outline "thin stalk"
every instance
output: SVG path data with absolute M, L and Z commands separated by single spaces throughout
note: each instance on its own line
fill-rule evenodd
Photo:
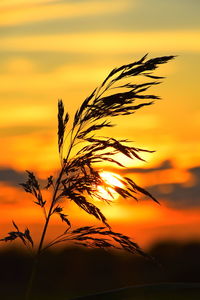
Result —
M 30 298 L 33 285 L 37 269 L 37 267 L 39 259 L 42 249 L 45 237 L 50 219 L 57 194 L 62 176 L 64 171 L 64 168 L 62 168 L 58 178 L 52 199 L 51 206 L 50 206 L 48 214 L 46 220 L 41 237 L 37 252 L 36 253 L 35 258 L 33 264 L 31 275 L 29 281 L 27 290 L 25 298 L 25 300 L 29 300 Z
M 52 199 L 51 205 L 49 209 L 48 213 L 46 217 L 46 222 L 45 222 L 41 237 L 37 252 L 36 253 L 32 269 L 31 275 L 29 281 L 27 290 L 25 298 L 25 300 L 29 300 L 30 298 L 33 285 L 34 282 L 37 269 L 37 267 L 40 255 L 43 249 L 43 245 L 45 238 L 46 234 L 50 219 L 57 195 L 57 193 L 59 189 L 60 183 L 65 167 L 66 164 L 69 158 L 70 153 L 72 149 L 77 136 L 81 128 L 81 125 L 80 125 L 72 141 L 71 142 L 68 152 L 64 165 L 63 165 L 57 180 Z
M 33 264 L 32 270 L 28 284 L 25 297 L 25 300 L 29 300 L 31 295 L 33 285 L 37 269 L 38 262 L 38 258 L 39 257 L 35 256 Z

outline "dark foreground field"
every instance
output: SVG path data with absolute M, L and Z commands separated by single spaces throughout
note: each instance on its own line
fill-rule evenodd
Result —
M 173 242 L 164 242 L 156 245 L 149 251 L 156 259 L 160 263 L 160 267 L 142 258 L 124 253 L 120 252 L 109 252 L 101 250 L 86 250 L 82 248 L 70 248 L 52 252 L 48 252 L 42 257 L 34 287 L 33 300 L 59 300 L 78 299 L 79 296 L 83 300 L 109 300 L 141 300 L 146 299 L 151 300 L 157 300 L 168 299 L 173 300 L 200 299 L 200 243 L 195 242 L 186 244 L 181 244 Z M 1 267 L 0 278 L 0 299 L 5 300 L 22 300 L 30 271 L 31 265 L 31 257 L 20 250 L 7 248 L 0 251 L 0 263 Z
M 144 299 L 153 300 L 183 300 L 196 299 L 200 299 L 200 284 L 196 283 L 159 283 L 161 284 L 156 284 L 142 285 L 125 288 L 119 289 L 114 290 L 102 293 L 95 294 L 83 297 L 79 297 L 73 300 L 146 300 Z

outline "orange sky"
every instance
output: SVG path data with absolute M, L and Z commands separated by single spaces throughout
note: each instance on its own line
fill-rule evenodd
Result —
M 4 168 L 19 175 L 26 169 L 35 171 L 40 178 L 44 179 L 59 167 L 56 131 L 57 98 L 62 98 L 71 116 L 85 98 L 105 77 L 112 68 L 132 62 L 140 58 L 146 53 L 151 57 L 166 55 L 179 55 L 175 60 L 159 68 L 157 74 L 167 77 L 161 85 L 153 88 L 151 92 L 162 97 L 156 104 L 139 111 L 132 116 L 113 120 L 117 126 L 106 132 L 117 138 L 128 138 L 134 141 L 134 145 L 157 151 L 145 157 L 148 163 L 126 161 L 129 170 L 116 172 L 127 173 L 143 186 L 152 189 L 161 202 L 161 206 L 144 201 L 140 203 L 123 203 L 120 199 L 111 207 L 102 208 L 114 227 L 134 237 L 143 244 L 147 244 L 161 238 L 199 238 L 198 230 L 200 223 L 199 213 L 200 209 L 199 194 L 200 142 L 199 136 L 200 126 L 200 114 L 198 80 L 199 76 L 200 40 L 199 11 L 200 5 L 198 1 L 160 0 L 91 1 L 29 0 L 1 0 L 0 7 L 0 136 L 1 149 L 0 162 L 0 205 L 2 213 L 1 219 L 3 234 L 9 229 L 10 220 L 14 219 L 23 227 L 27 222 L 40 223 L 42 216 L 38 210 L 31 202 L 30 197 L 18 188 L 16 178 L 3 179 Z M 78 208 L 67 208 L 73 220 L 79 213 Z M 92 221 L 83 214 L 83 223 Z M 54 228 L 57 221 L 53 220 Z

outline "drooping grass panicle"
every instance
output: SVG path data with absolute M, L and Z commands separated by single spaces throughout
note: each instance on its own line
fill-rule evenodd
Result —
M 121 250 L 125 250 L 133 254 L 138 254 L 152 260 L 152 258 L 141 249 L 138 244 L 133 241 L 127 236 L 123 234 L 114 231 L 105 227 L 99 226 L 83 226 L 85 227 L 80 227 L 73 230 L 67 231 L 60 236 L 56 239 L 51 242 L 47 247 L 56 245 L 57 244 L 65 242 L 74 242 L 74 243 L 85 247 L 96 248 L 111 248 Z
M 19 239 L 23 242 L 25 246 L 31 245 L 32 248 L 34 245 L 33 241 L 31 237 L 30 232 L 28 228 L 26 228 L 24 232 L 21 232 L 15 222 L 13 220 L 13 225 L 16 230 L 17 231 L 12 231 L 8 233 L 8 236 L 7 236 L 2 239 L 0 239 L 0 241 L 8 242 L 9 241 L 13 241 L 17 239 Z
M 154 152 L 149 150 L 134 147 L 127 145 L 128 140 L 118 140 L 112 137 L 97 137 L 95 133 L 105 128 L 114 126 L 110 120 L 112 117 L 131 114 L 141 108 L 152 104 L 154 100 L 159 99 L 159 97 L 154 95 L 145 93 L 151 86 L 159 84 L 158 80 L 136 84 L 131 82 L 124 84 L 123 80 L 127 78 L 131 79 L 139 75 L 150 77 L 153 79 L 161 79 L 161 77 L 152 75 L 152 71 L 156 69 L 161 64 L 166 63 L 175 56 L 166 56 L 148 60 L 146 54 L 143 58 L 134 63 L 129 64 L 113 70 L 111 72 L 99 87 L 94 90 L 84 101 L 75 114 L 71 132 L 74 135 L 69 146 L 70 150 L 64 160 L 64 165 L 60 189 L 61 191 L 57 200 L 61 197 L 65 197 L 75 202 L 82 209 L 105 222 L 106 218 L 99 215 L 98 211 L 91 203 L 88 197 L 95 197 L 95 186 L 100 185 L 100 176 L 95 171 L 95 164 L 110 162 L 119 166 L 123 167 L 123 164 L 116 159 L 116 154 L 120 153 L 131 159 L 135 159 L 144 160 L 139 153 L 144 152 Z M 131 181 L 131 179 L 123 178 L 126 183 L 124 188 L 115 187 L 116 192 L 124 198 L 129 197 L 137 199 L 136 193 L 140 193 L 152 199 L 153 201 L 158 202 L 150 193 Z M 62 133 L 59 138 L 62 145 L 65 128 L 63 124 L 64 106 L 61 99 L 58 104 L 59 117 L 58 120 L 58 132 Z M 71 158 L 69 153 L 76 144 L 76 139 L 83 143 L 83 147 L 79 146 L 79 150 Z M 150 100 L 150 101 L 136 104 L 136 100 Z M 116 93 L 112 91 L 119 88 L 123 90 Z M 109 95 L 105 94 L 110 91 Z
M 132 105 L 136 99 L 153 99 L 151 100 L 159 99 L 159 97 L 154 95 L 148 94 L 143 94 L 147 89 L 153 85 L 161 83 L 157 81 L 139 84 L 134 83 L 129 83 L 123 84 L 123 80 L 127 78 L 131 78 L 140 75 L 148 77 L 152 77 L 152 79 L 160 79 L 164 77 L 151 75 L 153 70 L 154 70 L 161 64 L 165 63 L 174 58 L 174 56 L 169 56 L 159 57 L 154 59 L 146 60 L 147 54 L 142 59 L 134 63 L 129 64 L 112 70 L 111 72 L 103 82 L 98 89 L 95 89 L 91 95 L 85 100 L 76 114 L 75 117 L 74 125 L 80 124 L 90 120 L 90 122 L 98 120 L 102 118 L 128 114 L 132 113 L 136 110 L 145 105 L 149 105 L 153 103 L 151 101 L 141 104 L 142 106 Z M 103 95 L 109 91 L 113 91 L 113 85 L 116 84 L 115 88 L 125 88 L 125 91 L 118 93 L 113 93 L 110 95 Z
M 44 207 L 46 203 L 43 199 L 41 191 L 40 186 L 37 179 L 36 178 L 33 172 L 27 171 L 26 171 L 28 175 L 28 179 L 27 179 L 26 183 L 20 183 L 20 184 L 24 189 L 27 193 L 31 193 L 36 199 L 37 200 L 33 202 L 40 206 L 43 207 Z
M 26 182 L 21 184 L 25 191 L 33 195 L 36 203 L 44 211 L 45 221 L 38 247 L 36 252 L 34 264 L 27 291 L 26 300 L 29 300 L 39 257 L 44 250 L 57 244 L 68 242 L 73 242 L 86 247 L 112 248 L 121 249 L 150 258 L 138 245 L 127 236 L 113 231 L 106 217 L 92 200 L 97 198 L 107 203 L 111 203 L 113 190 L 123 198 L 130 198 L 137 201 L 140 193 L 159 204 L 158 200 L 143 188 L 139 186 L 129 177 L 124 177 L 120 180 L 123 186 L 116 186 L 103 180 L 96 165 L 109 163 L 124 168 L 124 164 L 118 160 L 116 155 L 120 154 L 130 159 L 144 160 L 141 155 L 142 152 L 154 152 L 149 150 L 131 146 L 128 139 L 118 139 L 112 136 L 97 136 L 97 133 L 114 126 L 111 119 L 118 116 L 129 115 L 144 107 L 152 105 L 159 97 L 148 92 L 150 87 L 160 84 L 164 77 L 156 75 L 152 72 L 161 65 L 171 60 L 175 56 L 164 56 L 147 60 L 147 54 L 138 61 L 115 68 L 108 75 L 99 87 L 94 89 L 92 93 L 85 99 L 76 112 L 70 129 L 69 122 L 69 115 L 65 110 L 62 99 L 58 101 L 58 129 L 57 133 L 58 139 L 58 149 L 61 161 L 61 166 L 57 178 L 49 175 L 45 189 L 53 193 L 50 202 L 44 199 L 42 190 L 36 177 L 33 172 L 27 171 L 28 178 Z M 61 199 L 74 202 L 79 208 L 103 223 L 103 227 L 87 226 L 72 229 L 70 218 L 61 205 Z M 56 214 L 66 226 L 64 232 L 45 245 L 46 234 L 51 217 Z M 28 247 L 34 245 L 29 229 L 21 231 L 13 221 L 14 230 L 8 233 L 6 237 L 0 239 L 3 242 L 13 241 L 19 239 Z M 110 198 L 102 196 L 98 191 L 98 186 L 103 186 Z M 133 80 L 137 77 L 147 80 L 138 83 Z
M 107 219 L 96 204 L 92 203 L 93 198 L 97 198 L 108 203 L 113 201 L 105 198 L 98 193 L 98 186 L 103 186 L 107 192 L 111 195 L 110 187 L 123 198 L 131 198 L 138 201 L 138 194 L 144 195 L 158 203 L 158 200 L 143 188 L 137 185 L 131 178 L 127 177 L 122 178 L 122 187 L 112 185 L 104 181 L 101 176 L 100 172 L 97 168 L 97 163 L 102 164 L 111 163 L 123 168 L 124 164 L 118 160 L 116 155 L 120 154 L 131 159 L 143 160 L 141 153 L 146 152 L 152 153 L 153 151 L 131 146 L 129 140 L 125 139 L 118 139 L 112 136 L 97 136 L 97 133 L 105 129 L 113 127 L 112 118 L 114 117 L 132 114 L 143 107 L 152 105 L 159 97 L 148 92 L 150 88 L 161 83 L 162 76 L 156 76 L 153 71 L 163 64 L 174 58 L 174 56 L 166 56 L 148 59 L 147 55 L 135 62 L 113 69 L 108 75 L 99 87 L 94 89 L 92 93 L 85 99 L 76 112 L 70 130 L 69 125 L 69 115 L 66 111 L 62 100 L 58 100 L 58 149 L 61 160 L 61 168 L 57 178 L 49 175 L 45 189 L 52 187 L 52 199 L 48 206 L 43 197 L 42 192 L 36 176 L 32 172 L 27 171 L 28 177 L 27 181 L 21 185 L 27 193 L 31 193 L 36 199 L 35 203 L 44 209 L 46 219 L 38 250 L 37 255 L 41 253 L 50 218 L 53 214 L 57 214 L 61 220 L 66 224 L 67 228 L 64 232 L 49 245 L 66 241 L 71 240 L 84 244 L 85 246 L 90 245 L 100 247 L 112 247 L 112 244 L 106 238 L 110 238 L 121 246 L 120 247 L 131 252 L 136 252 L 142 254 L 142 250 L 126 236 L 112 231 Z M 86 227 L 75 231 L 71 230 L 72 225 L 69 217 L 61 206 L 59 201 L 64 198 L 67 201 L 73 201 L 77 206 L 103 223 L 106 227 Z M 11 241 L 19 238 L 25 243 L 33 243 L 28 229 L 21 233 L 15 223 L 12 223 L 17 231 L 10 232 L 2 241 Z M 146 77 L 146 81 L 137 83 L 134 79 L 139 76 L 139 79 Z M 93 238 L 92 234 L 98 234 L 100 237 Z M 67 141 L 66 142 L 66 137 L 70 137 Z

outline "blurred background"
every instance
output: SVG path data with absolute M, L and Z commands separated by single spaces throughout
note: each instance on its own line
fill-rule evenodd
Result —
M 155 276 L 151 274 L 152 281 L 177 281 L 188 280 L 195 281 L 197 268 L 195 251 L 199 251 L 200 229 L 200 141 L 199 137 L 200 125 L 200 112 L 198 83 L 200 62 L 200 25 L 199 16 L 200 2 L 196 0 L 149 0 L 103 0 L 99 1 L 83 0 L 0 0 L 0 143 L 1 147 L 0 164 L 0 217 L 2 238 L 12 229 L 11 221 L 14 220 L 22 229 L 28 225 L 36 240 L 39 238 L 43 216 L 38 207 L 32 203 L 31 197 L 23 192 L 18 183 L 25 181 L 25 169 L 34 171 L 42 182 L 50 175 L 55 175 L 59 167 L 59 159 L 57 151 L 57 99 L 63 99 L 67 111 L 72 115 L 92 90 L 102 82 L 110 70 L 120 65 L 131 63 L 149 52 L 149 58 L 166 55 L 178 55 L 175 60 L 159 68 L 157 75 L 166 76 L 162 84 L 153 88 L 151 92 L 162 97 L 155 105 L 144 108 L 132 116 L 113 120 L 117 127 L 107 130 L 106 134 L 120 138 L 128 138 L 133 141 L 134 146 L 157 151 L 152 154 L 144 156 L 146 162 L 131 162 L 121 157 L 128 167 L 124 170 L 112 169 L 108 166 L 100 167 L 122 175 L 128 175 L 138 184 L 149 190 L 160 201 L 161 206 L 142 198 L 138 203 L 128 200 L 116 199 L 111 207 L 98 203 L 114 230 L 130 235 L 143 249 L 157 254 L 171 269 L 164 275 L 148 266 L 145 270 L 151 270 Z M 77 285 L 81 286 L 81 278 L 99 278 L 85 292 L 127 285 L 149 281 L 148 271 L 146 277 L 132 257 L 133 263 L 125 263 L 126 255 L 120 257 L 117 263 L 122 268 L 118 275 L 110 271 L 116 265 L 115 256 L 105 253 L 98 254 L 108 265 L 108 272 L 98 271 L 98 264 L 91 262 L 94 256 L 97 262 L 97 252 L 92 252 L 92 257 L 85 252 L 81 253 L 87 256 L 78 267 L 76 259 L 70 260 L 70 270 L 77 270 L 71 278 L 65 274 L 66 289 L 71 285 L 71 291 L 74 296 L 74 278 L 77 278 Z M 67 201 L 65 211 L 75 226 L 98 224 L 95 220 Z M 3 261 L 6 255 L 9 268 L 4 264 L 4 274 L 10 273 L 11 268 L 21 268 L 19 263 L 22 258 L 12 261 L 10 246 L 1 244 Z M 49 239 L 64 229 L 55 217 L 50 224 Z M 58 266 L 54 258 L 55 253 L 50 253 L 46 260 L 51 257 L 55 272 L 59 278 L 61 254 Z M 63 258 L 62 268 L 68 271 L 68 267 Z M 7 274 L 4 280 L 13 280 Z M 70 254 L 75 256 L 76 252 L 68 250 Z M 87 275 L 81 273 L 88 268 Z

